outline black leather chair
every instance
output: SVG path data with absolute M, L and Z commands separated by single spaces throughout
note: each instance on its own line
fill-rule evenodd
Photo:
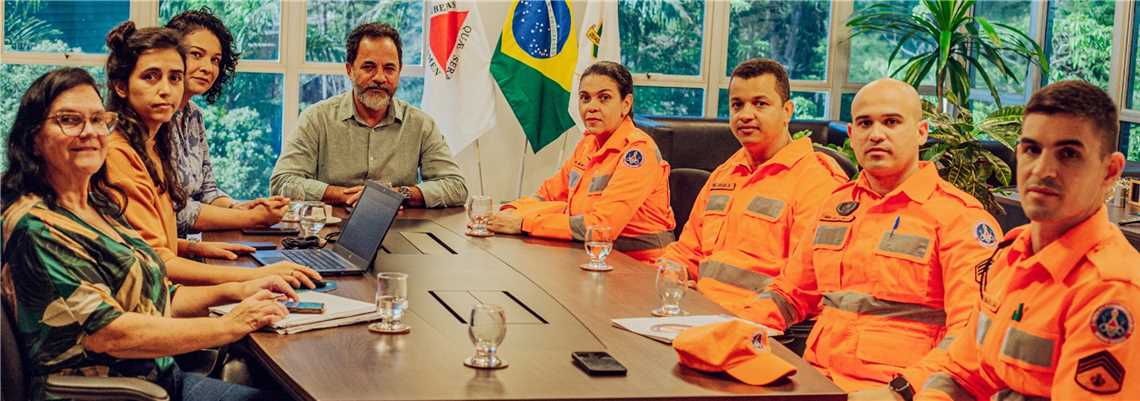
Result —
M 842 154 L 830 148 L 814 144 L 813 149 L 817 152 L 822 153 L 834 159 L 847 175 L 848 179 L 852 179 L 858 173 L 858 169 L 855 163 Z
M 170 399 L 164 388 L 154 383 L 136 378 L 114 377 L 90 377 L 53 375 L 48 377 L 46 387 L 49 394 L 56 397 L 77 400 L 104 400 L 108 399 L 146 401 L 166 401 Z M 5 297 L 0 298 L 4 298 L 0 322 L 0 340 L 3 351 L 1 355 L 3 372 L 0 393 L 0 401 L 23 401 L 28 399 L 28 379 L 25 368 L 26 360 L 12 322 L 11 306 Z
M 676 224 L 674 231 L 675 237 L 679 239 L 697 197 L 710 176 L 709 172 L 703 170 L 690 168 L 671 169 L 669 180 L 670 190 L 670 202 L 675 216 Z

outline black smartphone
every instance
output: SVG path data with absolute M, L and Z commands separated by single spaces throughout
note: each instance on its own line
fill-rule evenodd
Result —
M 285 302 L 284 305 L 290 313 L 313 314 L 320 314 L 324 312 L 325 304 L 318 302 L 293 302 Z
M 300 232 L 298 228 L 292 227 L 258 227 L 256 228 L 244 228 L 241 230 L 243 234 L 250 235 L 296 235 Z
M 236 241 L 235 244 L 238 244 L 251 247 L 257 250 L 273 250 L 277 249 L 277 245 L 272 242 L 266 242 L 244 241 Z
M 606 352 L 571 352 L 572 362 L 579 368 L 591 376 L 623 376 L 627 374 L 627 369 L 619 362 Z

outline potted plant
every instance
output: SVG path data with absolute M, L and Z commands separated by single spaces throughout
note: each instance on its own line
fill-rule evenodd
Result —
M 1003 214 L 1004 210 L 995 198 L 994 192 L 1011 184 L 1012 170 L 1006 162 L 983 146 L 983 138 L 991 138 L 1012 149 L 1017 140 L 1022 123 L 1024 107 L 1020 106 L 1008 106 L 997 109 L 976 123 L 970 112 L 963 109 L 954 114 L 942 112 L 930 102 L 924 102 L 924 115 L 930 126 L 929 140 L 922 148 L 921 159 L 934 162 L 942 177 L 979 200 L 987 210 L 994 214 Z M 994 177 L 999 185 L 990 185 Z
M 1022 79 L 1011 66 L 1020 64 L 1039 67 L 1047 74 L 1047 59 L 1041 47 L 1023 32 L 1014 27 L 971 15 L 975 0 L 923 0 L 916 10 L 900 2 L 878 3 L 856 11 L 847 22 L 853 36 L 879 33 L 899 38 L 888 60 L 890 66 L 903 48 L 909 46 L 907 59 L 891 71 L 891 75 L 917 88 L 933 73 L 937 105 L 924 101 L 924 113 L 930 125 L 930 141 L 923 148 L 922 159 L 934 161 L 942 178 L 977 198 L 993 214 L 1005 213 L 992 194 L 999 188 L 1010 184 L 1012 174 L 1010 166 L 985 147 L 982 141 L 991 138 L 1012 149 L 1021 127 L 1022 107 L 1001 107 L 998 84 L 994 82 L 990 69 L 1016 83 Z M 976 123 L 965 106 L 974 83 L 971 78 L 971 70 L 980 78 L 1000 108 Z M 1001 185 L 991 185 L 990 177 L 995 177 Z
M 947 100 L 958 107 L 964 106 L 973 85 L 970 74 L 971 68 L 980 77 L 1000 107 L 1000 97 L 997 86 L 987 68 L 991 68 L 1014 82 L 1020 82 L 1021 78 L 1011 67 L 1015 61 L 1038 65 L 1047 72 L 1047 58 L 1041 47 L 1023 32 L 1014 27 L 971 14 L 975 0 L 921 0 L 922 8 L 916 12 L 902 2 L 889 2 L 877 3 L 856 11 L 847 22 L 852 37 L 876 33 L 897 37 L 898 42 L 888 59 L 888 65 L 892 65 L 905 46 L 918 47 L 909 58 L 892 70 L 891 75 L 917 88 L 933 72 L 938 103 L 945 112 Z M 983 65 L 983 60 L 990 65 Z

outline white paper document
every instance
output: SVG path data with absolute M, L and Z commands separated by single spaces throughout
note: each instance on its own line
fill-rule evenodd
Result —
M 320 314 L 313 314 L 291 313 L 283 319 L 264 329 L 284 334 L 290 334 L 320 328 L 333 327 L 380 319 L 379 315 L 374 304 L 320 292 L 312 291 L 299 291 L 298 295 L 301 302 L 317 302 L 325 304 L 325 311 Z M 224 315 L 230 312 L 238 303 L 209 307 L 210 312 L 220 315 Z
M 610 320 L 615 326 L 647 337 L 670 345 L 673 339 L 681 332 L 688 328 L 727 321 L 735 319 L 741 320 L 730 315 L 698 315 L 663 317 L 649 317 L 614 319 Z M 767 330 L 769 336 L 781 335 L 783 332 L 752 322 L 747 322 L 756 326 Z

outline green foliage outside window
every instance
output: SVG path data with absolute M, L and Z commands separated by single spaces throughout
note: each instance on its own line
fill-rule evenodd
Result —
M 343 63 L 346 61 L 346 37 L 356 26 L 366 22 L 380 22 L 390 24 L 400 32 L 403 49 L 403 63 L 414 65 L 422 64 L 423 27 L 422 23 L 424 2 L 417 0 L 309 0 L 307 5 L 306 56 L 307 61 Z
M 784 65 L 792 80 L 825 80 L 828 57 L 828 38 L 830 7 L 830 1 L 735 0 L 730 3 L 727 59 L 725 75 L 729 76 L 737 64 L 751 58 L 760 57 L 773 59 Z
M 1112 40 L 1115 9 L 1115 2 L 1092 0 L 1055 0 L 1050 3 L 1050 34 L 1047 40 L 1050 70 L 1046 81 L 1051 82 L 1067 79 L 1083 79 L 1102 88 L 1107 88 L 1110 74 Z

